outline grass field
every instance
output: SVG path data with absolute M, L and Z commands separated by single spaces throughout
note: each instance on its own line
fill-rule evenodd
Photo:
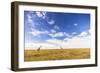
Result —
M 81 48 L 75 49 L 77 48 L 73 49 L 75 48 L 71 49 L 44 49 L 46 50 L 41 49 L 40 51 L 34 50 L 25 50 L 24 53 L 24 60 L 25 62 L 36 61 L 41 61 L 54 60 L 63 60 L 67 59 L 65 60 L 78 59 L 85 59 L 90 58 L 90 48 Z

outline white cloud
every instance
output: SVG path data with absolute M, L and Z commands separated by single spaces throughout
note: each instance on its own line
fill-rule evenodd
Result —
M 67 41 L 69 40 L 69 38 L 65 38 L 62 40 Z
M 43 34 L 48 34 L 49 32 L 45 30 L 46 31 L 40 31 L 35 29 L 31 32 L 30 33 L 34 36 L 35 36 Z
M 79 24 L 76 23 L 72 25 L 76 26 Z
M 65 48 L 90 48 L 91 43 L 90 42 L 90 37 L 86 37 L 78 38 L 80 37 L 75 37 L 71 39 L 67 39 L 67 42 L 62 44 Z
M 73 36 L 65 32 L 57 32 L 54 30 L 51 31 L 52 33 L 47 34 L 52 37 L 71 37 Z
M 88 34 L 88 32 L 82 32 L 77 36 L 82 37 L 89 35 Z
M 51 33 L 56 33 L 56 31 L 57 30 L 51 29 Z
M 46 12 L 36 11 L 36 15 L 41 18 L 45 19 L 46 17 Z
M 73 36 L 68 33 L 64 32 L 64 35 L 67 37 L 71 37 Z
M 51 20 L 47 21 L 50 25 L 52 25 L 56 22 L 54 20 Z
M 78 34 L 77 33 L 77 32 L 73 32 L 72 35 Z
M 90 48 L 91 46 L 91 39 L 90 35 L 85 36 L 83 36 L 87 34 L 85 33 L 81 32 L 83 33 L 80 33 L 79 35 L 72 38 L 69 38 L 67 37 L 62 40 L 55 39 L 51 39 L 47 40 L 48 43 L 57 44 L 59 46 L 61 46 L 66 49 L 69 48 Z M 78 37 L 81 35 L 83 37 Z
M 60 49 L 60 47 L 65 48 L 63 49 L 74 48 L 90 48 L 91 46 L 91 36 L 86 34 L 89 32 L 81 32 L 80 34 L 71 38 L 69 38 L 67 37 L 62 40 L 61 40 L 54 38 L 46 40 L 45 41 L 47 42 L 43 43 L 33 43 L 29 44 L 31 43 L 27 44 L 29 43 L 25 44 L 26 49 L 29 49 L 27 48 L 32 49 L 37 49 L 41 46 L 42 46 L 41 49 Z M 47 31 L 34 31 L 33 35 L 46 34 L 50 33 Z M 56 35 L 53 35 L 52 33 L 52 37 L 59 36 L 64 36 L 65 35 L 64 32 L 58 32 L 60 33 L 56 33 Z M 85 36 L 86 35 L 88 36 Z M 80 37 L 81 36 L 83 37 Z
M 59 29 L 57 30 L 61 29 L 56 25 L 55 24 L 54 29 Z
M 88 31 L 86 32 L 81 32 L 79 35 L 75 36 L 74 37 L 69 39 L 70 38 L 64 38 L 64 41 L 66 41 L 66 45 L 65 42 L 63 45 L 67 46 L 65 47 L 74 48 L 90 48 L 91 44 L 91 38 L 89 34 L 88 36 Z
M 88 30 L 89 34 L 91 34 L 91 29 Z
M 31 19 L 32 18 L 30 14 L 27 14 L 27 18 Z
M 64 35 L 64 33 L 62 32 L 56 32 L 58 33 L 53 33 L 49 34 L 49 36 L 54 37 L 63 37 Z
M 55 37 L 53 33 L 51 33 L 47 34 L 51 37 Z
M 49 39 L 45 41 L 52 44 L 54 44 L 58 45 L 62 43 L 62 41 L 57 39 Z
M 64 36 L 64 33 L 62 32 L 57 32 L 59 33 L 55 33 L 54 36 L 56 37 L 60 37 Z
M 28 23 L 32 23 L 33 22 L 32 17 L 32 16 L 28 14 L 27 16 L 28 20 L 27 21 Z
M 42 17 L 43 16 L 41 12 L 36 11 L 36 14 L 38 17 Z
M 43 12 L 41 13 L 45 16 L 47 12 Z
M 76 37 L 78 36 L 71 38 L 72 39 L 66 38 L 63 39 L 65 40 L 54 39 L 50 39 L 46 40 L 46 43 L 25 43 L 25 49 L 38 49 L 41 45 L 41 49 L 60 49 L 60 47 L 65 48 L 63 49 L 74 48 L 90 48 L 91 46 L 91 41 L 90 36 L 84 37 Z M 67 41 L 66 42 L 66 40 L 67 40 Z
M 56 44 L 46 43 L 25 43 L 25 49 L 28 49 L 26 50 L 32 49 L 36 50 L 41 46 L 40 50 L 41 49 L 60 49 L 60 47 L 55 45 Z

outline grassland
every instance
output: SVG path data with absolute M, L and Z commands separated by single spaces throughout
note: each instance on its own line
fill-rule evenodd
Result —
M 24 60 L 25 62 L 36 61 L 41 61 L 54 60 L 63 60 L 67 59 L 65 60 L 78 59 L 85 59 L 90 58 L 90 48 L 76 48 L 78 49 L 74 48 L 76 49 L 72 48 L 74 49 L 47 49 L 43 50 L 41 49 L 40 51 L 34 50 L 25 50 L 24 53 Z

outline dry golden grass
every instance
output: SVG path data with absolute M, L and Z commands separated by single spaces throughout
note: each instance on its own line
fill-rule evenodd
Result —
M 76 59 L 85 59 L 90 58 L 90 48 L 81 48 L 75 49 L 77 48 L 73 49 L 75 48 L 71 49 L 47 49 L 38 51 L 36 50 L 25 50 L 24 53 L 24 61 L 28 62 L 33 61 L 41 61 L 54 60 L 62 60 L 67 59 L 65 60 Z

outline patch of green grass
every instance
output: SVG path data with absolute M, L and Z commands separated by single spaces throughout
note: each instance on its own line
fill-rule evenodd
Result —
M 29 62 L 32 61 L 41 61 L 54 60 L 62 60 L 67 59 L 65 60 L 76 59 L 85 59 L 90 58 L 90 49 L 88 48 L 76 48 L 78 49 L 74 48 L 76 49 L 72 48 L 74 49 L 47 49 L 38 51 L 36 50 L 25 50 L 24 53 L 24 61 L 28 62 L 29 60 Z

